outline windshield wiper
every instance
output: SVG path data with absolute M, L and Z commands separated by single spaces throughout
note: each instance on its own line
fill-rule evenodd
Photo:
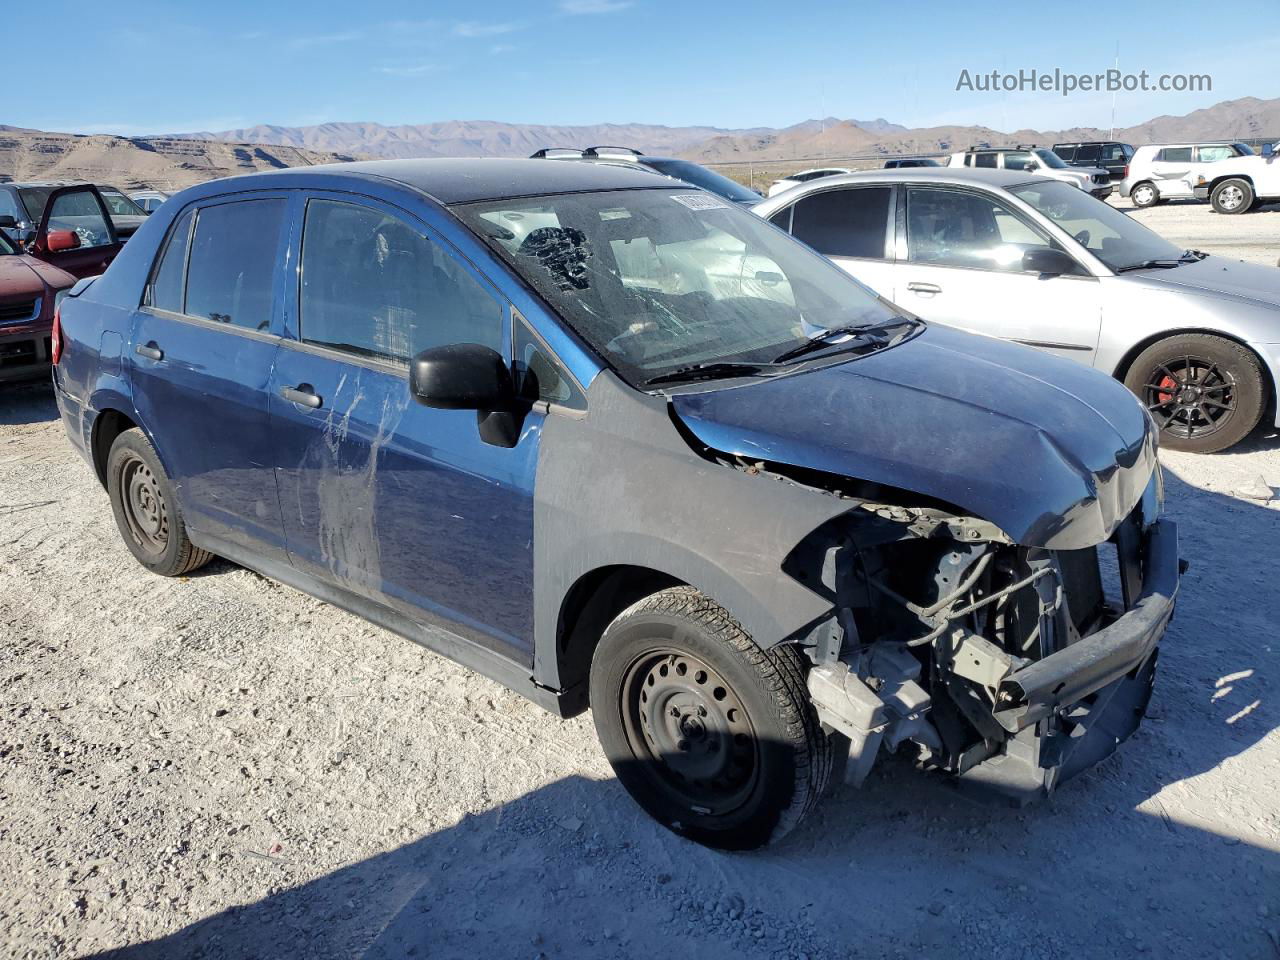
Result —
M 1117 268 L 1115 274 L 1146 269 L 1172 269 L 1190 261 L 1184 258 L 1173 259 L 1167 258 L 1163 259 L 1151 259 Z
M 717 361 L 686 366 L 651 378 L 645 381 L 646 386 L 682 381 L 690 381 L 729 378 L 737 376 L 754 376 L 762 373 L 763 367 L 757 364 Z
M 786 351 L 773 359 L 772 363 L 779 365 L 829 347 L 844 347 L 850 345 L 842 342 L 833 342 L 834 338 L 848 336 L 852 336 L 862 341 L 905 325 L 913 325 L 917 322 L 906 317 L 871 325 L 848 325 L 824 330 L 814 337 L 803 343 Z
M 1208 257 L 1207 253 L 1197 250 L 1187 249 L 1177 258 L 1164 258 L 1152 259 L 1118 268 L 1114 272 L 1119 273 L 1142 269 L 1150 269 L 1155 268 L 1168 269 L 1175 268 L 1183 264 L 1198 262 Z

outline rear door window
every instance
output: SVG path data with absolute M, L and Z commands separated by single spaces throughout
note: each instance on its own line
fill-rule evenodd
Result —
M 285 218 L 286 200 L 273 198 L 230 202 L 204 207 L 198 211 L 189 260 L 184 313 L 242 328 L 264 331 L 270 328 L 280 233 Z
M 997 164 L 997 153 L 979 153 L 974 156 L 974 161 L 973 166 L 980 168 L 996 168 Z
M 1077 150 L 1074 158 L 1075 162 L 1080 163 L 1086 162 L 1091 163 L 1097 162 L 1101 157 L 1102 149 L 1101 145 L 1096 144 L 1080 146 Z M 1066 156 L 1062 159 L 1068 159 Z
M 402 362 L 430 347 L 475 342 L 503 353 L 504 308 L 448 250 L 397 218 L 372 207 L 323 199 L 308 200 L 302 244 L 299 318 L 302 341 L 364 356 Z
M 1158 161 L 1163 162 L 1184 163 L 1192 161 L 1193 147 L 1175 147 L 1173 148 L 1165 148 L 1161 150 L 1157 157 Z
M 836 189 L 819 192 L 803 198 L 795 203 L 791 232 L 797 238 L 823 255 L 875 259 L 885 259 L 888 216 L 892 188 L 885 186 Z
M 1074 146 L 1062 145 L 1055 145 L 1053 149 L 1063 160 L 1069 163 L 1074 160 L 1078 148 Z

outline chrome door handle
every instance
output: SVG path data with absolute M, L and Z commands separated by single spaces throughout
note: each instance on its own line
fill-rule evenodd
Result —
M 301 384 L 296 388 L 285 387 L 281 389 L 281 395 L 290 402 L 314 409 L 322 406 L 322 398 L 316 394 L 309 384 Z
M 918 293 L 927 294 L 936 294 L 942 292 L 941 287 L 932 283 L 918 282 L 910 282 L 907 286 L 908 290 Z
M 135 351 L 138 355 L 154 361 L 161 361 L 165 355 L 153 340 L 145 344 L 140 344 L 136 346 Z

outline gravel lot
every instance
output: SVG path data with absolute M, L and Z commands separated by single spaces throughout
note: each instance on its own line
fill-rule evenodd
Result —
M 1021 811 L 973 804 L 903 764 L 883 763 L 861 791 L 842 790 L 788 840 L 764 852 L 733 856 L 701 849 L 656 827 L 626 797 L 600 756 L 588 716 L 563 723 L 485 679 L 309 597 L 219 560 L 190 578 L 163 580 L 143 572 L 119 541 L 104 493 L 64 439 L 47 386 L 0 389 L 0 706 L 0 943 L 10 956 L 217 957 L 633 957 L 673 952 L 705 958 L 782 957 L 1273 958 L 1280 954 L 1280 705 L 1268 692 L 1280 679 L 1280 592 L 1275 585 L 1280 502 L 1264 499 L 1280 482 L 1280 435 L 1263 428 L 1233 452 L 1210 457 L 1164 454 L 1169 501 L 1192 567 L 1164 648 L 1151 717 L 1119 753 L 1042 804 Z M 1267 232 L 1277 213 L 1230 218 L 1170 205 L 1138 215 L 1178 242 L 1223 254 Z M 1273 263 L 1277 250 L 1254 242 L 1249 258 Z

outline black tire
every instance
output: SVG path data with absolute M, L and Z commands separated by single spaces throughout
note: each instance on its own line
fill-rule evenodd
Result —
M 1241 214 L 1252 210 L 1256 197 L 1252 186 L 1246 179 L 1232 178 L 1222 181 L 1211 190 L 1210 198 L 1213 208 L 1217 213 L 1230 215 Z
M 1214 453 L 1234 445 L 1255 429 L 1265 406 L 1266 380 L 1258 358 L 1248 348 L 1226 338 L 1205 334 L 1180 334 L 1161 340 L 1144 350 L 1133 362 L 1123 382 L 1141 400 L 1161 428 L 1160 441 L 1163 448 L 1198 453 Z
M 723 849 L 752 849 L 777 839 L 794 827 L 820 799 L 831 771 L 831 742 L 820 726 L 806 690 L 804 655 L 789 645 L 762 650 L 724 609 L 691 587 L 675 587 L 645 597 L 620 614 L 606 630 L 593 656 L 589 694 L 599 740 L 619 780 L 641 807 L 670 830 L 703 844 Z
M 214 555 L 193 545 L 189 539 L 173 485 L 148 438 L 137 427 L 123 432 L 113 441 L 107 460 L 107 487 L 116 523 L 123 540 L 138 561 L 151 572 L 164 576 L 176 576 L 188 573 L 206 564 Z
M 1161 201 L 1155 185 L 1148 181 L 1144 181 L 1137 184 L 1131 189 L 1129 198 L 1134 207 L 1141 208 L 1151 207 Z

